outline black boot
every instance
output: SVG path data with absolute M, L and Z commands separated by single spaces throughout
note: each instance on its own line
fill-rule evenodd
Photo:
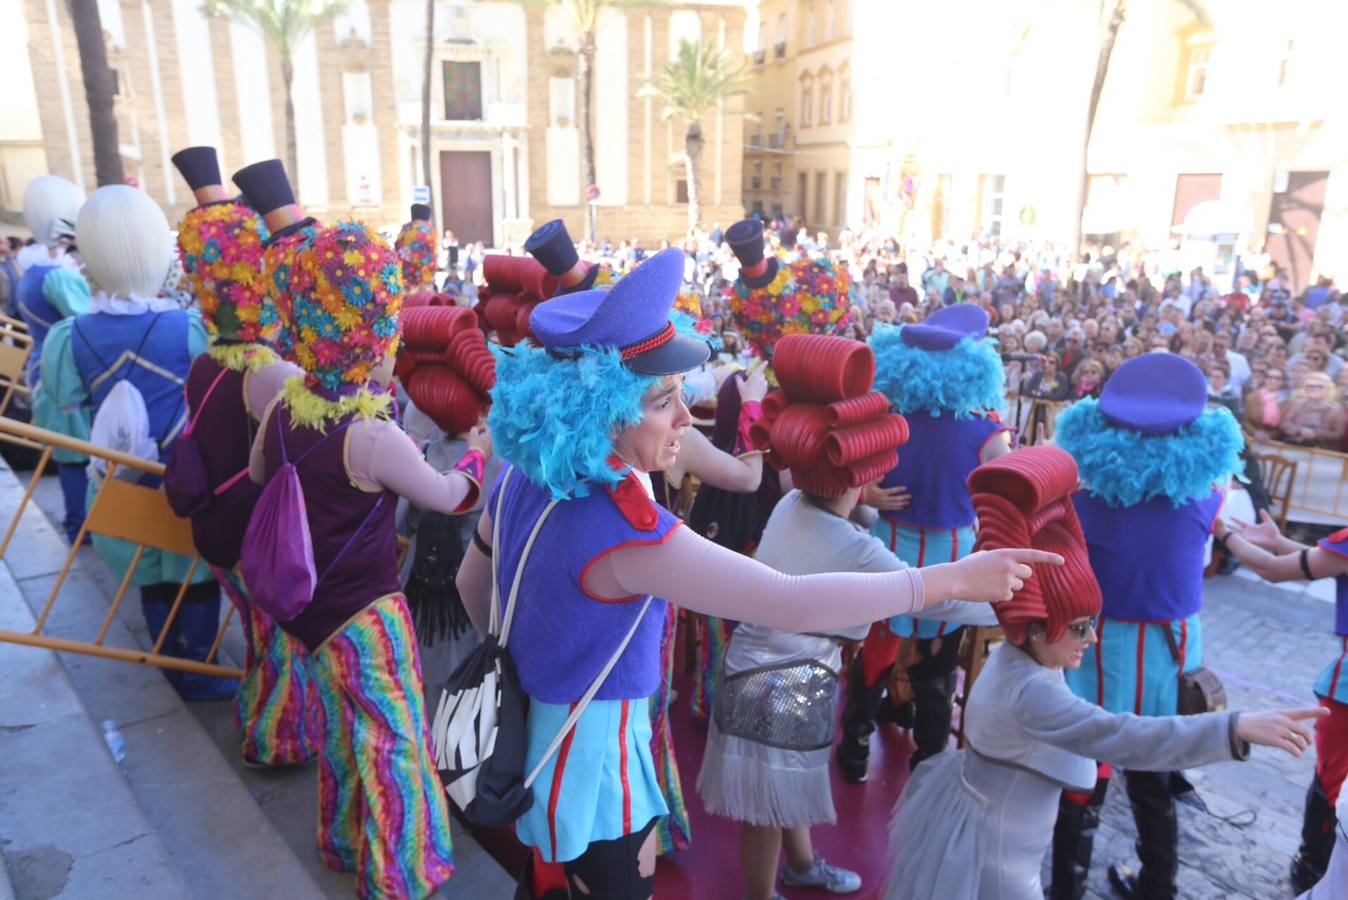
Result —
M 1061 799 L 1053 837 L 1051 873 L 1052 881 L 1047 896 L 1048 900 L 1082 900 L 1085 894 L 1093 850 L 1093 844 L 1100 820 L 1100 813 L 1108 786 L 1108 778 L 1100 778 L 1088 801 L 1083 804 L 1065 794 Z
M 1312 781 L 1307 793 L 1303 822 L 1301 845 L 1291 864 L 1290 878 L 1294 893 L 1299 894 L 1309 890 L 1323 878 L 1335 843 L 1335 831 L 1337 823 L 1334 807 L 1330 804 L 1323 786 L 1317 776 Z
M 1138 833 L 1137 852 L 1142 868 L 1136 873 L 1121 865 L 1110 866 L 1109 880 L 1116 893 L 1123 897 L 1141 900 L 1175 900 L 1178 869 L 1178 822 L 1175 803 L 1170 789 L 1170 773 L 1127 772 L 1125 782 Z
M 837 756 L 840 773 L 845 780 L 854 783 L 866 782 L 870 735 L 876 730 L 875 719 L 886 690 L 888 678 L 887 674 L 879 678 L 874 685 L 866 686 L 860 655 L 852 663 L 848 679 L 848 690 L 842 720 L 842 738 L 837 751 Z
M 920 762 L 945 750 L 949 743 L 953 713 L 953 696 L 958 679 L 953 672 L 949 674 L 913 682 L 915 710 L 912 733 L 915 749 L 909 760 L 910 770 L 915 768 Z

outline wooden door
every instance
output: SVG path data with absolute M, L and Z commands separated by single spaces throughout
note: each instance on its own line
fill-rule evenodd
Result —
M 1191 209 L 1201 202 L 1220 199 L 1222 177 L 1221 173 L 1186 174 L 1177 174 L 1175 195 L 1172 210 L 1172 227 L 1181 225 Z
M 479 241 L 489 248 L 494 244 L 492 201 L 493 196 L 491 154 L 487 151 L 440 151 L 440 162 L 443 220 L 444 230 L 455 232 L 461 244 Z
M 1294 294 L 1299 294 L 1307 286 L 1312 268 L 1318 230 L 1323 209 L 1328 177 L 1328 171 L 1289 172 L 1286 191 L 1273 194 L 1270 212 L 1266 249 L 1273 263 L 1284 270 L 1286 279 Z

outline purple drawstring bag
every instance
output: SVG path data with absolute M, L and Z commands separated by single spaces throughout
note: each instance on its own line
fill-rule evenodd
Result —
M 331 437 L 345 431 L 349 421 L 327 434 L 293 462 L 288 457 L 278 409 L 272 411 L 276 422 L 283 464 L 268 480 L 249 519 L 242 546 L 240 565 L 243 578 L 250 591 L 250 601 L 275 620 L 288 623 L 305 610 L 312 600 L 317 587 L 346 552 L 384 501 L 382 493 L 358 527 L 321 575 L 317 575 L 306 503 L 296 467 Z
M 206 392 L 190 421 L 171 449 L 166 464 L 164 487 L 169 503 L 175 514 L 185 519 L 207 512 L 214 498 L 230 488 L 246 475 L 246 470 L 232 477 L 217 488 L 212 489 L 200 445 L 195 436 L 196 425 L 210 398 L 223 378 L 230 370 L 222 368 Z

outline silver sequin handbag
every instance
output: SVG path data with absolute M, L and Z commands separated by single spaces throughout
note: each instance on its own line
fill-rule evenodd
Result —
M 717 728 L 724 734 L 785 750 L 802 752 L 822 749 L 831 746 L 836 711 L 838 676 L 831 668 L 814 661 L 794 662 L 756 668 L 724 676 L 715 696 L 714 716 Z

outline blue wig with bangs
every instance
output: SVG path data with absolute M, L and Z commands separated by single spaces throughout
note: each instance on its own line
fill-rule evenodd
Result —
M 1193 421 L 1170 434 L 1148 435 L 1112 424 L 1100 410 L 1098 400 L 1087 398 L 1074 403 L 1056 417 L 1054 443 L 1075 458 L 1083 486 L 1094 495 L 1113 507 L 1129 507 L 1157 497 L 1166 497 L 1175 507 L 1208 497 L 1215 486 L 1224 485 L 1233 473 L 1244 468 L 1239 456 L 1244 442 L 1238 423 L 1226 408 L 1207 409 Z
M 644 394 L 659 378 L 634 372 L 623 365 L 617 349 L 585 346 L 575 359 L 557 359 L 541 348 L 522 343 L 512 348 L 490 347 L 496 358 L 496 379 L 488 421 L 496 451 L 534 482 L 548 489 L 554 499 L 563 500 L 587 496 L 594 485 L 615 485 L 626 473 L 609 465 L 615 432 L 642 420 Z
M 883 393 L 900 414 L 924 411 L 936 416 L 949 411 L 959 420 L 1002 408 L 1005 402 L 1005 376 L 1000 357 L 990 341 L 966 337 L 949 350 L 926 350 L 910 346 L 901 337 L 902 328 L 878 323 L 868 342 L 874 351 L 876 366 L 874 389 Z

